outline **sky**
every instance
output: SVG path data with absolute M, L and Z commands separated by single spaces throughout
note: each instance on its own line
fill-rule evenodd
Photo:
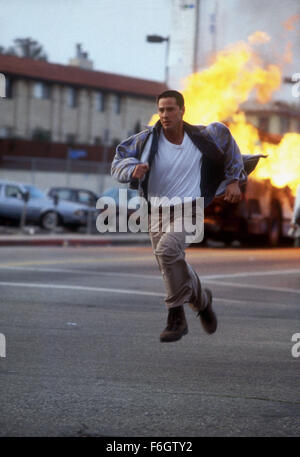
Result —
M 166 36 L 170 33 L 170 26 L 171 0 L 0 0 L 0 45 L 7 47 L 12 46 L 14 38 L 18 37 L 22 38 L 29 37 L 38 41 L 43 47 L 48 56 L 48 61 L 53 63 L 68 64 L 70 58 L 76 57 L 76 43 L 82 43 L 82 50 L 88 52 L 90 58 L 94 63 L 94 70 L 103 71 L 159 81 L 164 81 L 166 43 L 157 44 L 147 43 L 145 38 L 147 34 L 155 34 Z

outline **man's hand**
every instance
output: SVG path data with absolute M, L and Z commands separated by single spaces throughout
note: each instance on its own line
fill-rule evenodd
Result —
M 140 179 L 146 174 L 149 169 L 149 165 L 146 163 L 142 163 L 144 164 L 139 164 L 136 166 L 132 175 L 132 178 L 139 179 Z
M 241 200 L 241 196 L 242 196 L 240 188 L 238 182 L 233 182 L 227 185 L 225 194 L 224 199 L 230 203 L 236 203 Z

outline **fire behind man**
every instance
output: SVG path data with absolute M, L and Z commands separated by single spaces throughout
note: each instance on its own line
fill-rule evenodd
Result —
M 217 122 L 204 126 L 193 126 L 183 121 L 185 110 L 184 99 L 181 93 L 169 89 L 157 97 L 159 120 L 155 125 L 127 139 L 117 146 L 115 157 L 112 164 L 112 174 L 120 183 L 130 182 L 132 188 L 139 188 L 141 194 L 152 206 L 164 196 L 170 200 L 174 197 L 189 197 L 194 203 L 198 197 L 204 197 L 204 207 L 212 202 L 216 194 L 225 193 L 224 199 L 231 203 L 237 203 L 241 198 L 240 185 L 246 182 L 248 173 L 254 169 L 259 157 L 242 156 L 236 143 L 229 130 L 224 124 Z M 165 303 L 168 310 L 167 326 L 160 335 L 160 342 L 177 341 L 189 331 L 184 311 L 184 303 L 189 303 L 191 307 L 198 315 L 205 331 L 211 335 L 217 328 L 217 319 L 212 307 L 212 293 L 210 289 L 202 289 L 197 272 L 185 261 L 186 238 L 184 229 L 180 232 L 174 230 L 174 207 L 170 207 L 171 219 L 168 231 L 151 227 L 151 220 L 149 216 L 149 232 L 153 251 L 164 280 L 166 291 Z M 245 172 L 243 158 L 245 163 L 250 162 Z

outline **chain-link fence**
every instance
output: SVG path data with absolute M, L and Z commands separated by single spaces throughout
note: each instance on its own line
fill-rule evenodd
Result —
M 25 156 L 4 155 L 2 158 L 2 168 L 9 169 L 16 169 L 29 170 L 32 174 L 36 171 L 55 171 L 68 173 L 72 172 L 77 173 L 96 173 L 105 174 L 110 172 L 110 163 L 83 160 L 65 159 L 56 159 Z
M 84 160 L 64 159 L 57 159 L 23 156 L 3 155 L 0 165 L 2 170 L 1 177 L 14 180 L 15 172 L 24 177 L 26 181 L 30 181 L 34 185 L 45 188 L 53 185 L 53 172 L 56 177 L 55 181 L 60 185 L 78 187 L 87 187 L 99 194 L 105 190 L 105 177 L 109 177 L 111 164 L 108 162 L 100 162 Z M 38 179 L 41 175 L 42 172 L 42 178 Z
M 111 164 L 108 163 L 84 160 L 64 159 L 55 159 L 25 156 L 2 155 L 1 159 L 0 168 L 0 178 L 10 181 L 14 181 L 20 183 L 30 183 L 35 186 L 45 190 L 54 186 L 73 187 L 91 190 L 100 195 L 109 187 L 111 182 L 110 171 Z M 22 232 L 26 224 L 27 200 L 25 197 L 19 226 Z M 89 210 L 86 227 L 86 232 L 91 234 L 93 223 L 92 213 Z M 53 230 L 56 230 L 55 225 Z

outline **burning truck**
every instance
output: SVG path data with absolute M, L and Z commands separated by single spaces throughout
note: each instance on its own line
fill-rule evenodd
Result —
M 229 242 L 234 240 L 238 240 L 244 242 L 257 237 L 263 239 L 271 246 L 277 246 L 284 237 L 288 237 L 293 211 L 294 197 L 289 187 L 280 188 L 273 186 L 270 180 L 257 180 L 250 177 L 242 190 L 242 198 L 240 202 L 236 204 L 231 204 L 224 201 L 223 197 L 217 197 L 211 205 L 206 209 L 205 216 L 205 236 Z
M 284 164 L 291 158 L 287 151 L 294 151 L 291 138 L 299 142 L 299 135 L 289 134 L 279 140 L 273 136 L 258 131 L 259 137 L 264 139 L 264 152 L 272 154 L 271 147 L 279 157 L 284 155 L 284 160 L 278 160 L 277 170 L 273 170 L 273 178 L 270 178 L 270 166 L 272 169 L 272 161 L 268 162 L 269 156 L 260 154 L 247 155 L 248 159 L 253 157 L 253 166 L 254 170 L 248 178 L 247 182 L 242 188 L 242 199 L 238 204 L 227 203 L 222 196 L 218 196 L 206 210 L 205 217 L 205 236 L 229 242 L 235 240 L 243 242 L 256 239 L 264 240 L 269 246 L 277 246 L 285 238 L 289 237 L 295 199 L 292 181 L 292 187 L 283 183 L 288 182 L 288 178 L 285 174 L 288 167 Z M 292 162 L 288 165 L 297 168 L 296 164 Z M 219 194 L 223 193 L 224 189 L 220 189 Z M 247 137 L 246 130 L 243 137 Z M 300 143 L 297 148 L 300 152 Z M 297 175 L 295 181 L 297 184 Z

